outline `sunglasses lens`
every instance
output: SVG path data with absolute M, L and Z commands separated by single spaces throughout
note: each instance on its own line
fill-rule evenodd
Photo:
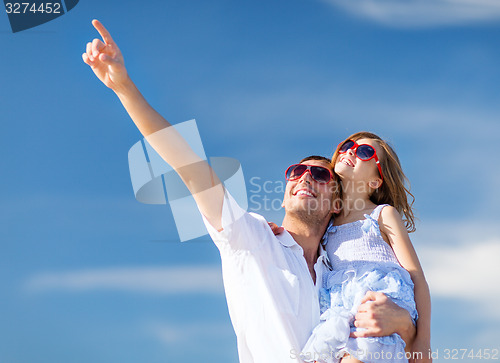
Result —
M 285 176 L 287 180 L 296 180 L 302 177 L 307 170 L 309 169 L 312 177 L 316 182 L 321 183 L 328 183 L 331 179 L 331 175 L 330 171 L 326 168 L 318 166 L 311 166 L 303 164 L 297 164 L 289 167 L 286 172 Z
M 311 166 L 311 172 L 313 177 L 317 182 L 322 183 L 327 183 L 329 182 L 331 178 L 331 174 L 329 170 L 323 167 L 315 166 Z
M 374 148 L 369 145 L 368 145 L 364 144 L 366 145 L 361 145 L 357 148 L 356 153 L 357 157 L 362 160 L 367 160 L 371 158 L 372 158 L 375 153 L 375 152 Z
M 346 152 L 354 146 L 354 142 L 352 140 L 348 140 L 343 144 L 339 150 L 340 153 L 344 153 Z
M 289 180 L 294 180 L 300 178 L 304 173 L 307 169 L 307 165 L 299 164 L 295 165 L 293 165 L 289 167 L 286 173 L 286 179 Z

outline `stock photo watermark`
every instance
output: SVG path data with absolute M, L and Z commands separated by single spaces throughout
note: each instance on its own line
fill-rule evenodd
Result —
M 287 182 L 285 179 L 281 180 L 268 180 L 255 176 L 249 179 L 248 187 L 249 201 L 249 209 L 254 211 L 263 212 L 276 212 L 281 210 L 282 208 Z M 313 212 L 321 209 L 330 208 L 338 212 L 342 210 L 344 205 L 351 204 L 355 209 L 362 210 L 366 208 L 366 203 L 362 200 L 350 200 L 349 197 L 342 199 L 342 191 L 347 190 L 338 182 L 334 180 L 329 183 L 328 188 L 332 195 L 331 199 L 314 198 L 308 203 L 307 207 L 309 211 Z M 350 183 L 348 188 L 360 193 L 368 191 L 368 186 L 362 182 L 357 183 Z
M 427 352 L 399 352 L 395 353 L 383 350 L 374 352 L 359 350 L 352 352 L 352 356 L 360 360 L 364 360 L 389 361 L 395 359 L 411 359 L 416 360 L 423 359 L 426 354 L 428 359 L 463 360 L 467 359 L 474 360 L 500 360 L 499 349 L 495 348 L 469 349 L 471 348 L 447 348 L 445 349 L 438 349 Z M 292 349 L 290 352 L 290 358 L 295 359 L 299 358 L 307 360 L 316 360 L 321 361 L 335 359 L 341 359 L 347 354 L 343 351 L 335 352 L 310 352 L 304 353 Z
M 135 197 L 140 202 L 146 204 L 168 204 L 172 212 L 179 238 L 181 242 L 188 241 L 203 236 L 208 233 L 193 196 L 175 170 L 163 160 L 150 144 L 150 142 L 169 145 L 171 136 L 178 133 L 183 137 L 200 159 L 197 163 L 183 166 L 192 169 L 203 169 L 210 165 L 214 173 L 226 189 L 245 211 L 248 207 L 246 186 L 241 166 L 238 160 L 227 157 L 207 157 L 202 142 L 195 120 L 193 119 L 160 130 L 150 135 L 146 138 L 134 144 L 130 149 L 128 155 L 130 175 Z M 210 180 L 206 180 L 206 189 L 215 186 Z M 203 192 L 203 189 L 196 192 Z
M 18 32 L 38 26 L 53 20 L 65 14 L 74 8 L 78 4 L 79 0 L 60 0 L 42 1 L 38 0 L 24 1 L 16 1 L 4 0 L 5 9 L 13 33 Z
M 249 209 L 256 211 L 278 211 L 282 209 L 283 198 L 286 187 L 286 182 L 282 181 L 278 181 L 266 180 L 260 177 L 254 177 L 256 176 L 250 178 L 249 183 Z

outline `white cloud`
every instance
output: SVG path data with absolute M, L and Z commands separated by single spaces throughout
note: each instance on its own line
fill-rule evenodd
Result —
M 370 19 L 374 21 L 388 26 L 401 27 L 427 27 L 453 25 L 495 20 L 500 18 L 500 2 L 493 0 L 322 0 L 335 6 L 340 7 L 353 14 Z
M 117 268 L 95 269 L 76 271 L 41 273 L 29 278 L 24 287 L 28 292 L 42 292 L 54 290 L 73 291 L 107 290 L 122 291 L 137 293 L 171 294 L 202 293 L 218 294 L 223 292 L 222 278 L 220 267 L 204 266 L 206 267 L 157 267 L 135 268 Z
M 438 296 L 483 301 L 488 299 L 495 300 L 500 299 L 500 290 L 498 282 L 500 275 L 500 238 L 483 241 L 470 241 L 470 243 L 451 246 L 429 246 L 418 250 L 433 294 Z
M 477 317 L 488 321 L 500 319 L 500 313 L 497 308 L 497 302 L 500 298 L 500 286 L 498 282 L 500 275 L 500 238 L 496 230 L 496 226 L 486 223 L 466 220 L 462 221 L 437 221 L 426 223 L 417 232 L 415 238 L 412 238 L 431 290 L 431 297 L 442 298 L 471 303 L 478 308 L 469 311 L 468 315 Z

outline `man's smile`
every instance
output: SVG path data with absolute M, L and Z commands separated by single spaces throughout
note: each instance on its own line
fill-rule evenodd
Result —
M 316 193 L 315 193 L 311 190 L 306 188 L 302 188 L 297 190 L 292 194 L 295 196 L 303 196 L 312 197 L 316 198 Z

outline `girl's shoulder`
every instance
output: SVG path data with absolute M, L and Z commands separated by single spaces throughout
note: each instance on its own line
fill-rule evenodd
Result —
M 379 225 L 382 232 L 385 229 L 393 229 L 397 227 L 397 229 L 402 228 L 406 230 L 402 217 L 398 210 L 394 207 L 390 205 L 380 205 L 376 208 L 380 208 L 378 219 Z
M 381 217 L 388 216 L 397 216 L 401 219 L 401 215 L 396 208 L 388 204 L 381 204 L 383 205 L 379 205 L 374 209 L 379 209 L 379 213 Z
M 390 205 L 386 204 L 381 204 L 375 206 L 369 215 L 372 219 L 378 220 L 381 213 L 386 207 L 390 207 Z

